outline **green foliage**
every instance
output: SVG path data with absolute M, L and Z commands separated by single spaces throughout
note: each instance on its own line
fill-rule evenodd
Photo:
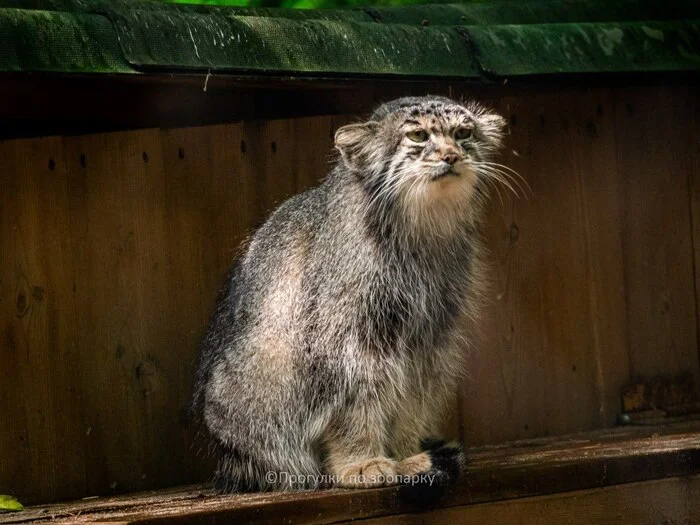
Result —
M 11 496 L 5 495 L 0 495 L 0 512 L 7 511 L 19 511 L 24 510 L 23 505 L 15 498 Z

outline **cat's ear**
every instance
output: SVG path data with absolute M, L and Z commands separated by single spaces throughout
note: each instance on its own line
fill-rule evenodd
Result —
M 500 146 L 504 133 L 504 129 L 507 124 L 507 120 L 495 112 L 485 111 L 477 117 L 481 131 L 486 140 L 496 147 Z
M 487 126 L 495 128 L 499 131 L 502 131 L 505 127 L 507 123 L 505 118 L 496 113 L 492 112 L 488 112 L 480 116 L 480 120 Z
M 357 171 L 362 171 L 366 163 L 371 150 L 372 141 L 378 129 L 378 124 L 373 121 L 363 123 L 351 124 L 340 127 L 335 134 L 335 147 L 340 152 L 343 162 L 350 170 Z

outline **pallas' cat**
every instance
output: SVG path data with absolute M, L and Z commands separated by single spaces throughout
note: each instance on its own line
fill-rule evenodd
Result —
M 231 271 L 202 345 L 193 403 L 220 455 L 214 482 L 224 491 L 286 490 L 324 486 L 367 487 L 398 483 L 420 473 L 442 483 L 459 474 L 464 460 L 459 446 L 440 442 L 436 434 L 447 401 L 457 388 L 483 289 L 479 227 L 490 185 L 504 175 L 491 160 L 501 142 L 504 119 L 478 104 L 430 96 L 394 100 L 379 107 L 367 121 L 341 127 L 334 136 L 339 158 L 323 184 L 283 202 L 257 232 Z

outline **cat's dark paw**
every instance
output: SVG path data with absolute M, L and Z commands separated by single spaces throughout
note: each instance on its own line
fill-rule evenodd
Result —
M 415 484 L 435 486 L 445 486 L 454 484 L 460 477 L 466 466 L 467 461 L 461 445 L 458 443 L 432 439 L 423 441 L 421 445 L 423 452 L 405 459 L 398 464 L 398 473 L 411 477 L 411 484 Z
M 425 451 L 431 461 L 431 468 L 428 474 L 435 476 L 433 483 L 441 486 L 453 484 L 460 478 L 467 464 L 467 460 L 462 447 L 459 443 L 453 442 L 443 443 L 436 443 Z

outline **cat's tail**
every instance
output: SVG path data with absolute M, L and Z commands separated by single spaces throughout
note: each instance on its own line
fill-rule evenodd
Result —
M 467 460 L 460 443 L 429 439 L 421 443 L 422 452 L 401 461 L 398 465 L 398 473 L 415 483 L 442 486 L 450 485 L 456 482 L 461 476 L 467 464 Z

